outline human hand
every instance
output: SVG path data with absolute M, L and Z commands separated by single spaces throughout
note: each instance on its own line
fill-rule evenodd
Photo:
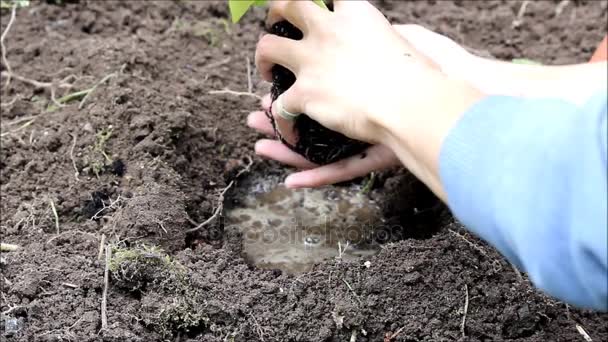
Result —
M 300 29 L 305 37 L 298 41 L 267 34 L 260 40 L 256 54 L 256 65 L 265 79 L 270 81 L 272 65 L 279 64 L 291 70 L 296 76 L 296 83 L 276 100 L 271 108 L 283 138 L 290 132 L 289 121 L 282 119 L 284 112 L 306 114 L 326 127 L 352 138 L 390 147 L 407 168 L 442 197 L 437 164 L 441 141 L 456 120 L 480 95 L 464 82 L 451 81 L 425 56 L 412 48 L 373 6 L 364 1 L 338 1 L 334 3 L 335 12 L 324 11 L 308 1 L 277 1 L 272 3 L 268 23 L 285 19 Z
M 274 130 L 266 115 L 270 108 L 271 102 L 270 95 L 265 95 L 261 102 L 262 110 L 250 113 L 247 119 L 247 125 L 259 132 L 275 139 L 261 139 L 254 144 L 256 154 L 294 167 L 301 170 L 288 176 L 285 182 L 286 186 L 292 188 L 315 187 L 338 183 L 366 175 L 373 171 L 379 171 L 399 164 L 399 160 L 389 148 L 381 145 L 373 145 L 362 154 L 347 158 L 331 164 L 321 166 L 314 164 L 290 149 L 276 138 Z

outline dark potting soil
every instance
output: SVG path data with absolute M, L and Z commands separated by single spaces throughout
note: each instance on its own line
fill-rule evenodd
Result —
M 424 186 L 401 168 L 378 173 L 371 194 L 392 222 L 380 252 L 363 263 L 335 260 L 324 261 L 304 275 L 292 276 L 277 271 L 253 269 L 242 257 L 241 235 L 224 227 L 222 216 L 193 233 L 186 232 L 213 215 L 221 192 L 253 158 L 250 171 L 240 176 L 231 190 L 239 190 L 242 177 L 283 176 L 288 169 L 277 163 L 253 157 L 253 144 L 260 136 L 245 126 L 245 115 L 259 106 L 255 99 L 209 92 L 226 88 L 239 92 L 247 89 L 247 58 L 252 59 L 259 33 L 263 31 L 264 9 L 256 8 L 237 25 L 226 25 L 229 15 L 224 1 L 109 2 L 103 1 L 62 2 L 61 6 L 38 1 L 18 10 L 14 24 L 6 37 L 7 57 L 15 74 L 49 83 L 72 75 L 73 89 L 58 88 L 56 97 L 93 86 L 106 76 L 114 74 L 88 97 L 80 110 L 78 100 L 49 112 L 50 92 L 14 79 L 1 93 L 0 210 L 2 241 L 22 246 L 18 251 L 1 254 L 7 263 L 0 265 L 0 337 L 5 341 L 345 341 L 356 335 L 356 341 L 505 341 L 582 341 L 577 324 L 595 341 L 608 341 L 608 315 L 572 307 L 541 294 L 522 273 L 521 278 L 495 250 L 462 229 Z M 554 64 L 585 62 L 606 32 L 606 1 L 530 1 L 518 25 L 514 25 L 522 2 L 514 1 L 375 1 L 382 11 L 395 23 L 418 23 L 443 33 L 465 45 L 503 59 L 526 58 Z M 107 288 L 107 327 L 101 331 L 105 260 L 102 243 L 117 243 Z M 252 72 L 253 89 L 259 95 L 267 94 L 271 88 Z M 1 10 L 1 31 L 5 30 L 11 12 Z M 227 191 L 227 202 L 239 201 L 238 191 Z M 469 295 L 465 319 L 464 303 Z
M 298 138 L 297 142 L 293 145 L 285 141 L 282 141 L 290 148 L 315 163 L 321 165 L 328 164 L 362 152 L 371 145 L 367 143 L 351 139 L 340 133 L 328 129 L 306 115 L 302 114 L 297 117 L 294 124 L 294 129 Z M 288 69 L 280 65 L 275 65 L 272 70 L 272 75 L 273 81 L 271 91 L 271 98 L 273 102 L 284 92 L 290 88 L 296 81 L 295 75 Z M 301 40 L 303 36 L 302 32 L 296 27 L 287 21 L 281 21 L 272 25 L 269 31 L 272 34 L 295 40 Z M 274 122 L 274 118 L 268 112 L 268 116 L 272 123 L 278 136 L 282 139 L 276 129 Z

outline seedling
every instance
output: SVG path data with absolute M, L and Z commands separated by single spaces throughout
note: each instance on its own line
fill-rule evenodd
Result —
M 229 7 L 233 23 L 237 23 L 249 9 L 250 7 L 255 6 L 262 6 L 266 4 L 268 0 L 228 0 Z M 316 3 L 323 8 L 328 9 L 323 0 L 311 0 Z
M 270 113 L 266 113 L 278 138 L 288 147 L 316 164 L 328 164 L 336 161 L 362 152 L 371 145 L 364 142 L 351 139 L 337 132 L 329 130 L 306 115 L 299 115 L 294 124 L 294 129 L 299 140 L 293 145 L 286 141 L 276 129 L 274 118 Z M 272 70 L 273 83 L 271 90 L 271 98 L 274 102 L 279 96 L 296 82 L 296 76 L 289 70 L 280 65 L 275 65 Z M 251 6 L 259 6 L 265 4 L 266 0 L 250 0 L 246 1 L 228 0 L 233 23 L 237 23 Z M 303 38 L 302 32 L 296 27 L 284 20 L 273 24 L 269 31 L 272 34 L 291 39 L 298 40 Z M 320 6 L 329 10 L 322 0 L 312 0 Z

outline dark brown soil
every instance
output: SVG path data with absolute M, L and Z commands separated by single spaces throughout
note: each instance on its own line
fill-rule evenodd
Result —
M 88 97 L 80 110 L 78 101 L 48 112 L 51 93 L 14 79 L 2 93 L 2 129 L 0 162 L 2 241 L 21 245 L 17 252 L 3 253 L 0 333 L 6 341 L 342 341 L 356 334 L 356 341 L 483 340 L 556 341 L 584 340 L 575 327 L 580 324 L 595 342 L 608 340 L 608 315 L 576 309 L 544 296 L 492 249 L 460 228 L 421 184 L 399 169 L 379 174 L 374 192 L 404 239 L 385 244 L 380 254 L 370 259 L 371 266 L 334 260 L 318 265 L 313 272 L 296 277 L 252 268 L 241 257 L 239 235 L 223 228 L 221 218 L 193 233 L 186 232 L 213 215 L 220 193 L 246 165 L 258 135 L 245 126 L 245 115 L 259 106 L 255 98 L 208 92 L 228 88 L 235 91 L 247 91 L 247 58 L 252 59 L 258 35 L 263 31 L 264 9 L 254 9 L 237 25 L 229 25 L 226 2 L 83 1 L 59 5 L 35 2 L 17 12 L 17 19 L 6 39 L 7 57 L 16 75 L 51 83 L 75 74 L 74 91 L 89 88 L 107 75 L 115 74 Z M 530 2 L 518 28 L 512 27 L 521 3 L 517 1 L 376 1 L 391 20 L 400 23 L 419 23 L 446 34 L 466 45 L 504 59 L 523 57 L 556 64 L 587 61 L 606 31 L 606 1 L 570 1 L 557 15 L 558 1 Z M 112 270 L 107 295 L 107 329 L 100 330 L 105 261 L 99 247 L 103 234 L 105 242 L 143 252 L 133 255 L 127 254 Z M 277 163 L 256 159 L 247 175 L 281 175 L 286 169 Z M 262 95 L 270 90 L 253 72 L 254 91 Z M 11 12 L 2 10 L 2 31 L 6 26 Z M 468 308 L 462 332 L 465 296 L 468 292 Z M 50 205 L 57 210 L 58 225 Z M 58 98 L 67 90 L 58 89 Z

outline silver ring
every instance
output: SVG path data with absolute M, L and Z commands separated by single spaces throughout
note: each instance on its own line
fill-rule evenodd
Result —
M 286 110 L 283 105 L 283 97 L 282 95 L 278 97 L 277 101 L 278 111 L 278 115 L 288 121 L 293 121 L 300 115 L 298 114 L 294 114 Z

